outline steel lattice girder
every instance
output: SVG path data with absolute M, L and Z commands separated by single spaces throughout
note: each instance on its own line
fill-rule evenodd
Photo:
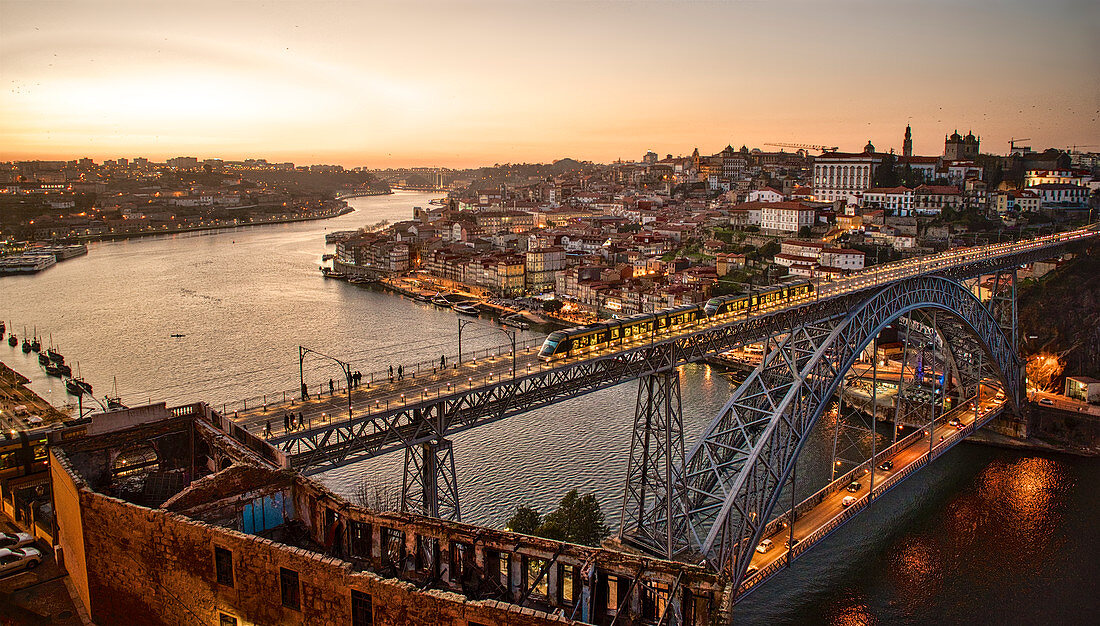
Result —
M 987 357 L 1010 392 L 1020 386 L 1020 365 L 1008 339 L 988 310 L 962 285 L 940 277 L 922 276 L 891 284 L 852 309 L 844 319 L 795 328 L 784 338 L 770 340 L 775 347 L 736 392 L 689 453 L 682 482 L 685 523 L 689 531 L 681 553 L 684 558 L 704 558 L 710 566 L 730 577 L 737 589 L 780 492 L 809 433 L 836 390 L 842 376 L 855 362 L 859 353 L 890 321 L 919 308 L 945 311 L 965 325 L 967 333 L 979 337 Z
M 401 511 L 458 522 L 462 522 L 458 492 L 458 485 L 454 468 L 453 446 L 450 440 L 442 439 L 410 446 L 405 449 L 405 463 L 401 497 Z
M 671 369 L 640 378 L 625 490 L 620 517 L 620 538 L 636 544 L 670 558 L 675 539 L 682 531 L 666 524 L 669 519 L 678 519 L 674 514 L 675 478 L 684 464 L 684 448 L 679 373 Z
M 700 360 L 709 355 L 764 340 L 798 327 L 841 317 L 881 286 L 805 304 L 769 315 L 751 318 L 595 359 L 464 390 L 457 389 L 447 396 L 318 426 L 272 438 L 270 442 L 288 455 L 291 465 L 307 474 L 315 474 L 470 428 L 598 390 L 666 368 Z M 1028 250 L 938 271 L 934 274 L 962 278 L 991 273 L 1061 254 L 1069 245 L 1057 244 L 1045 248 Z M 421 409 L 437 404 L 443 405 L 441 418 L 430 423 L 420 416 Z

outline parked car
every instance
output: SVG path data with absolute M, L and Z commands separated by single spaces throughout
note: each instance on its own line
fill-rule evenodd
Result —
M 758 553 L 765 553 L 769 551 L 773 546 L 773 542 L 769 539 L 765 539 L 760 542 L 756 549 Z
M 845 496 L 842 501 L 842 507 L 848 507 L 856 502 L 856 498 L 852 496 Z
M 42 554 L 36 548 L 28 547 L 9 549 L 0 549 L 0 576 L 20 571 L 33 569 L 41 563 L 42 559 Z
M 23 547 L 34 543 L 35 539 L 32 535 L 23 532 L 11 533 L 0 532 L 0 548 L 7 548 L 7 549 Z
M 878 465 L 878 469 L 884 471 L 888 471 L 892 470 L 894 466 L 892 460 L 886 460 Z
M 853 493 L 858 492 L 862 488 L 862 484 L 857 481 L 851 481 L 846 487 L 846 491 Z

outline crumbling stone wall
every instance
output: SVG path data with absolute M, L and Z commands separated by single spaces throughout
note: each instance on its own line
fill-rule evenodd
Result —
M 351 591 L 356 590 L 372 596 L 374 623 L 381 626 L 413 624 L 439 624 L 466 626 L 471 623 L 528 626 L 573 622 L 538 611 L 491 601 L 470 601 L 455 593 L 419 590 L 410 583 L 382 578 L 374 573 L 353 571 L 350 564 L 337 559 L 192 520 L 161 510 L 148 509 L 84 489 L 79 494 L 92 618 L 99 624 L 218 624 L 219 611 L 237 617 L 242 623 L 271 625 L 308 624 L 352 624 Z M 281 601 L 280 568 L 297 571 L 300 584 L 300 610 L 284 607 Z M 233 586 L 217 583 L 214 558 L 215 545 L 232 552 Z

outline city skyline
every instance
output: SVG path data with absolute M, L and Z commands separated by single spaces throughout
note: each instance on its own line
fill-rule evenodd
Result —
M 0 159 L 146 157 L 158 161 L 177 156 L 247 158 L 379 168 L 421 166 L 467 167 L 510 162 L 546 162 L 565 157 L 602 162 L 637 159 L 647 150 L 675 155 L 718 152 L 726 143 L 765 148 L 768 142 L 818 143 L 856 152 L 870 139 L 880 151 L 900 151 L 904 126 L 912 123 L 916 154 L 942 154 L 943 137 L 956 129 L 981 135 L 983 151 L 1003 155 L 1010 137 L 1027 137 L 1035 148 L 1100 145 L 1100 44 L 1089 34 L 1100 13 L 1094 2 L 927 3 L 897 2 L 663 4 L 659 3 L 506 3 L 323 5 L 283 2 L 272 11 L 253 4 L 165 7 L 118 3 L 102 6 L 76 2 L 42 4 L 3 0 L 7 18 L 0 27 L 4 94 L 0 101 Z

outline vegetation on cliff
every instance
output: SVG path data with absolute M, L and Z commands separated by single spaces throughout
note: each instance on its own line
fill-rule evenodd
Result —
M 1018 317 L 1020 337 L 1021 357 L 1029 360 L 1035 355 L 1055 355 L 1064 366 L 1064 375 L 1082 375 L 1100 378 L 1100 244 L 1094 244 L 1040 279 L 1023 281 L 1018 289 Z

